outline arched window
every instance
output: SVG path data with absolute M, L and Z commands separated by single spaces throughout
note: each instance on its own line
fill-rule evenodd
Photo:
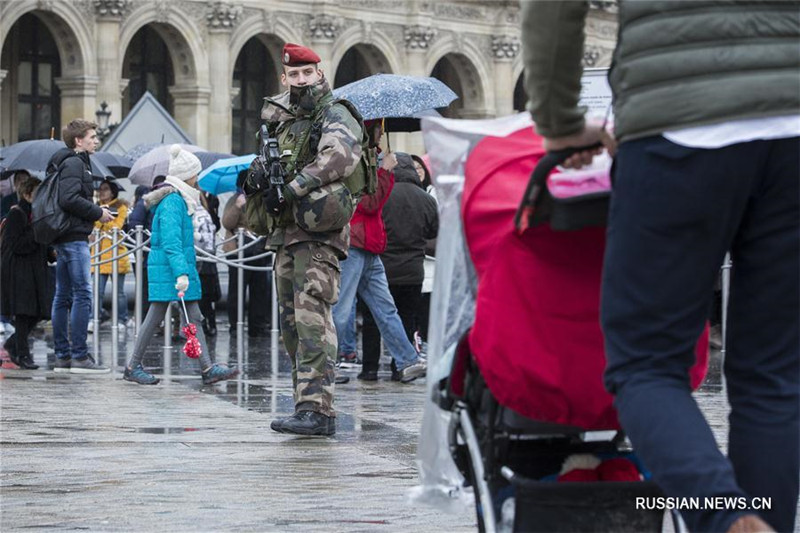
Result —
M 334 81 L 334 88 L 341 87 L 355 81 L 368 77 L 373 74 L 367 62 L 359 50 L 355 46 L 346 52 L 338 64 Z
M 173 104 L 168 89 L 174 82 L 174 76 L 172 62 L 166 45 L 159 33 L 149 26 L 145 26 L 135 34 L 126 51 L 123 65 L 123 77 L 130 79 L 123 100 L 123 114 L 127 114 L 136 104 L 146 91 L 150 92 L 169 113 L 173 114 Z
M 52 127 L 56 138 L 60 138 L 60 94 L 54 80 L 60 75 L 60 60 L 57 48 L 51 32 L 37 17 L 31 14 L 25 14 L 17 21 L 12 28 L 7 42 L 18 48 L 11 51 L 12 58 L 16 54 L 18 58 L 18 67 L 16 73 L 18 136 L 19 141 L 42 138 L 49 138 Z
M 234 67 L 233 86 L 240 90 L 233 100 L 232 111 L 232 152 L 241 155 L 252 153 L 256 150 L 258 145 L 256 135 L 262 122 L 260 116 L 264 96 L 272 96 L 279 91 L 277 81 L 275 77 L 276 68 L 265 44 L 258 37 L 253 37 L 248 41 L 240 52 Z
M 438 61 L 431 72 L 431 76 L 441 81 L 457 94 L 458 98 L 451 103 L 447 108 L 439 110 L 442 115 L 449 118 L 456 118 L 460 117 L 460 113 L 464 106 L 465 95 L 460 77 L 457 69 L 449 54 Z

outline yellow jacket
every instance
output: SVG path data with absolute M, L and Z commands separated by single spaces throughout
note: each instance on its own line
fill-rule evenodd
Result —
M 101 256 L 101 261 L 109 260 L 114 256 L 111 247 L 113 236 L 112 232 L 115 227 L 121 231 L 128 214 L 128 204 L 123 200 L 119 199 L 115 199 L 107 205 L 112 209 L 116 209 L 118 214 L 112 221 L 105 223 L 95 222 L 95 228 L 99 229 L 100 233 L 100 248 L 103 252 Z M 123 256 L 127 251 L 126 246 L 120 245 L 117 253 L 120 256 L 118 270 L 118 274 L 126 274 L 132 272 L 128 255 Z M 109 261 L 110 262 L 100 265 L 100 273 L 112 275 L 113 262 Z M 90 249 L 94 254 L 94 245 Z M 121 238 L 121 233 L 118 233 L 118 238 Z

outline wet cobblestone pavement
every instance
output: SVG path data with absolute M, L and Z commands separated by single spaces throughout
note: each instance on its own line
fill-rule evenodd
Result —
M 37 371 L 0 370 L 0 491 L 0 531 L 24 529 L 115 531 L 476 531 L 473 513 L 450 514 L 409 500 L 408 490 L 418 483 L 414 457 L 425 398 L 424 380 L 407 386 L 389 380 L 388 370 L 377 383 L 356 380 L 357 367 L 341 369 L 352 381 L 336 387 L 337 432 L 334 438 L 305 438 L 277 434 L 268 428 L 273 417 L 293 411 L 288 359 L 282 353 L 277 375 L 270 369 L 270 338 L 245 339 L 245 351 L 237 357 L 235 337 L 228 334 L 227 324 L 220 324 L 218 337 L 209 342 L 218 362 L 238 363 L 243 372 L 237 380 L 206 386 L 200 382 L 198 364 L 173 348 L 168 378 L 153 388 L 122 381 L 122 368 L 133 344 L 132 329 L 121 333 L 112 374 L 87 376 L 53 373 L 50 331 L 38 333 L 34 345 L 35 361 L 43 367 Z M 697 397 L 723 447 L 727 428 L 727 405 L 721 392 L 718 368 L 713 368 L 709 379 Z M 151 343 L 144 366 L 161 375 L 162 340 Z M 111 331 L 106 326 L 100 333 L 100 362 L 111 364 Z

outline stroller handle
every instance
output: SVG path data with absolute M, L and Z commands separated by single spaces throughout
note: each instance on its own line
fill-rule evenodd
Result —
M 514 223 L 519 235 L 529 228 L 536 207 L 541 197 L 541 191 L 546 188 L 547 179 L 551 171 L 571 156 L 579 152 L 603 147 L 601 141 L 593 144 L 579 147 L 570 147 L 560 150 L 550 151 L 535 165 L 521 202 L 514 217 Z

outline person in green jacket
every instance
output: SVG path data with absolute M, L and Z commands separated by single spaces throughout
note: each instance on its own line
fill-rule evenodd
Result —
M 203 318 L 198 303 L 201 298 L 201 285 L 196 266 L 195 243 L 197 230 L 194 216 L 200 201 L 200 192 L 195 186 L 202 165 L 197 157 L 176 144 L 171 146 L 169 169 L 165 182 L 143 197 L 148 210 L 154 211 L 148 262 L 148 290 L 150 306 L 123 376 L 125 380 L 147 385 L 157 384 L 160 380 L 144 369 L 142 363 L 146 348 L 164 317 L 169 303 L 179 299 L 179 292 L 183 293 L 190 322 L 195 325 L 201 348 L 199 359 L 201 366 L 203 383 L 208 384 L 232 378 L 238 374 L 238 370 L 213 362 L 206 343 L 202 327 Z
M 614 96 L 615 130 L 613 136 L 596 124 L 586 122 L 579 101 L 584 24 L 589 2 L 522 1 L 523 56 L 529 109 L 548 150 L 585 147 L 601 141 L 616 154 L 602 288 L 601 319 L 606 345 L 605 385 L 614 396 L 621 423 L 654 480 L 669 497 L 698 497 L 704 502 L 723 496 L 742 505 L 681 511 L 690 531 L 793 531 L 795 526 L 800 466 L 800 100 L 800 3 L 785 1 L 619 1 L 619 37 L 609 77 Z M 725 372 L 731 409 L 728 458 L 721 453 L 708 424 L 693 399 L 687 372 L 711 306 L 715 281 L 727 251 L 733 263 Z M 579 149 L 565 164 L 577 168 L 592 159 L 596 149 Z M 772 508 L 758 507 L 763 498 Z

